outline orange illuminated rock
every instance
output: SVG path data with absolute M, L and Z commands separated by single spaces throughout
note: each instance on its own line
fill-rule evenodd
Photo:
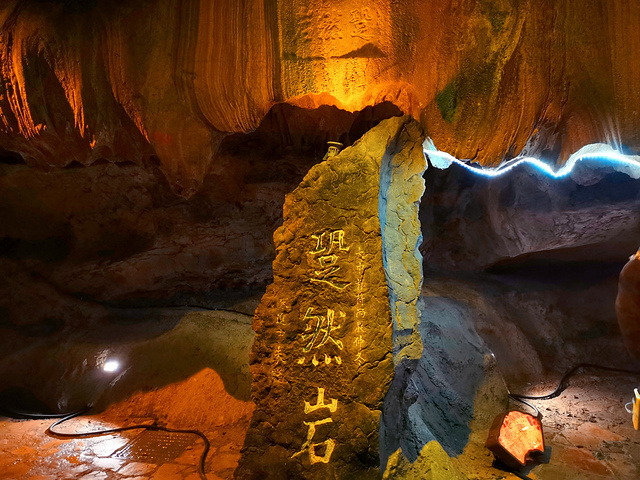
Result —
M 389 101 L 419 120 L 439 148 L 461 157 L 495 165 L 504 157 L 525 153 L 560 162 L 586 143 L 616 140 L 633 149 L 640 147 L 640 120 L 635 107 L 640 101 L 640 36 L 634 34 L 640 18 L 640 4 L 633 0 L 579 0 L 525 2 L 486 0 L 395 2 L 388 0 L 337 0 L 333 2 L 233 0 L 135 0 L 128 2 L 97 2 L 92 6 L 53 0 L 45 10 L 37 0 L 3 2 L 0 12 L 0 147 L 22 154 L 31 166 L 64 166 L 74 160 L 87 165 L 98 159 L 139 161 L 155 154 L 174 190 L 187 197 L 195 193 L 216 156 L 223 135 L 253 130 L 275 103 L 288 102 L 308 109 L 330 104 L 351 112 Z
M 491 429 L 485 446 L 494 454 L 496 458 L 511 468 L 520 468 L 524 466 L 532 454 L 539 453 L 544 453 L 544 441 L 541 422 L 535 417 L 529 414 L 517 411 L 510 411 L 497 417 Z
M 409 315 L 411 299 L 391 294 L 400 290 L 392 279 L 401 278 L 405 285 L 419 280 L 420 271 L 407 270 L 412 264 L 404 258 L 414 254 L 415 242 L 408 249 L 404 242 L 393 238 L 393 229 L 399 223 L 409 238 L 418 232 L 417 202 L 424 188 L 422 174 L 426 165 L 420 147 L 424 139 L 419 125 L 409 117 L 386 119 L 347 149 L 312 168 L 301 183 L 285 200 L 282 226 L 275 233 L 276 258 L 273 264 L 274 281 L 268 288 L 255 313 L 253 324 L 256 335 L 251 352 L 252 398 L 256 406 L 235 477 L 243 480 L 297 478 L 312 480 L 351 478 L 380 479 L 380 429 L 382 405 L 394 373 L 394 353 L 393 318 L 390 306 L 404 314 L 405 330 L 411 330 Z M 420 340 L 407 335 L 400 347 L 407 347 Z M 392 205 L 395 198 L 399 207 L 386 209 L 379 205 Z

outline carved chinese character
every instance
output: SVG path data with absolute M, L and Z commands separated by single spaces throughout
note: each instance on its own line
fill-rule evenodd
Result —
M 323 364 L 328 365 L 334 362 L 338 365 L 342 365 L 342 358 L 339 356 L 333 356 L 325 354 L 323 360 L 322 358 L 318 359 L 317 355 L 314 353 L 310 361 L 310 363 L 315 367 Z M 304 365 L 306 361 L 306 357 L 301 357 L 296 360 L 296 363 L 300 365 Z
M 317 244 L 315 248 L 309 253 L 315 254 L 322 253 L 329 254 L 333 252 L 340 251 L 348 252 L 351 248 L 345 244 L 345 231 L 340 229 L 331 232 L 324 232 L 320 235 L 311 235 L 311 237 L 315 239 Z M 329 233 L 328 243 L 326 236 Z
M 312 30 L 311 26 L 314 16 L 314 11 L 310 8 L 300 8 L 297 15 L 296 21 L 296 25 L 301 39 L 305 40 L 309 39 L 312 35 Z
M 314 269 L 310 278 L 311 282 L 323 283 L 339 290 L 344 289 L 350 283 L 341 281 L 336 274 L 341 268 L 338 264 L 338 254 L 349 251 L 350 247 L 345 244 L 345 234 L 344 230 L 336 230 L 329 232 L 324 232 L 319 235 L 310 235 L 316 242 L 316 247 L 309 251 L 309 254 L 313 256 L 318 265 L 317 269 Z
M 307 414 L 314 411 L 325 408 L 329 410 L 330 413 L 336 412 L 338 400 L 333 398 L 328 405 L 324 403 L 324 399 L 325 389 L 318 386 L 317 399 L 315 405 L 311 405 L 310 402 L 304 401 L 304 413 Z
M 284 356 L 282 352 L 282 347 L 278 344 L 274 350 L 273 358 L 274 360 L 274 364 L 280 363 L 284 363 Z
M 353 32 L 351 34 L 352 37 L 359 37 L 367 41 L 371 39 L 372 35 L 368 34 L 368 22 L 372 19 L 369 13 L 369 8 L 362 8 L 360 9 L 355 9 L 351 11 L 351 18 L 350 23 L 353 24 L 354 28 Z
M 303 348 L 303 352 L 307 353 L 313 348 L 319 348 L 330 342 L 341 350 L 343 349 L 343 343 L 339 340 L 333 339 L 332 332 L 342 327 L 335 322 L 335 311 L 328 308 L 326 316 L 320 315 L 311 315 L 314 307 L 309 307 L 303 319 L 308 320 L 305 331 L 301 336 L 303 340 L 308 341 Z M 344 312 L 338 312 L 339 316 L 344 319 L 346 316 Z
M 332 11 L 323 13 L 318 21 L 319 37 L 325 40 L 336 40 L 344 38 L 338 24 L 338 15 L 336 10 L 332 8 Z
M 322 442 L 313 443 L 313 439 L 316 433 L 316 427 L 333 422 L 332 418 L 328 417 L 323 419 L 309 422 L 305 421 L 303 422 L 308 428 L 306 440 L 299 451 L 293 454 L 291 459 L 305 452 L 309 452 L 309 459 L 311 464 L 322 463 L 328 463 L 335 448 L 336 443 L 334 439 L 329 439 Z M 338 399 L 331 399 L 327 405 L 324 400 L 325 388 L 318 388 L 318 394 L 316 404 L 312 405 L 306 401 L 304 403 L 304 413 L 306 414 L 323 409 L 329 410 L 329 413 L 334 413 L 337 409 L 338 403 Z M 317 454 L 318 448 L 324 446 L 324 454 L 320 455 Z
M 316 426 L 334 422 L 331 418 L 326 418 L 321 420 L 310 422 L 303 421 L 303 423 L 308 426 L 307 438 L 300 451 L 295 453 L 292 458 L 307 451 L 308 451 L 309 455 L 310 464 L 323 463 L 327 463 L 329 462 L 336 443 L 334 439 L 329 439 L 323 442 L 315 443 L 311 443 L 316 432 Z M 321 456 L 316 454 L 316 449 L 321 446 L 325 446 L 325 450 L 324 455 Z

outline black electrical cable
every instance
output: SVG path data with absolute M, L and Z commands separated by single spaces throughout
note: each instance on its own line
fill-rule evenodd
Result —
M 523 404 L 535 411 L 535 414 L 538 419 L 541 420 L 543 416 L 538 408 L 536 407 L 532 404 L 521 398 L 519 398 L 519 395 L 508 392 L 508 397 Z
M 525 400 L 547 400 L 555 398 L 561 395 L 564 390 L 569 387 L 569 380 L 579 369 L 584 368 L 596 369 L 620 373 L 635 375 L 640 375 L 640 371 L 605 366 L 588 363 L 579 363 L 570 368 L 561 378 L 556 388 L 550 394 L 536 396 L 530 395 L 514 394 L 508 388 L 508 396 L 512 399 L 526 405 L 536 412 L 536 417 L 541 421 L 543 417 L 539 409 Z M 515 469 L 510 468 L 506 470 L 523 479 L 529 479 L 531 478 Z
M 59 425 L 88 411 L 91 407 L 69 414 L 53 423 L 46 431 L 47 434 L 55 438 L 69 439 L 74 438 L 83 438 L 107 435 L 131 430 L 140 429 L 155 431 L 162 431 L 172 433 L 176 433 L 191 434 L 199 436 L 204 442 L 204 449 L 201 455 L 197 468 L 199 476 L 203 480 L 207 480 L 205 472 L 205 465 L 207 456 L 210 449 L 210 443 L 207 437 L 200 430 L 180 429 L 172 429 L 154 424 L 148 425 L 143 424 L 104 430 L 79 433 L 66 433 L 54 431 L 54 428 Z
M 526 405 L 536 411 L 536 416 L 540 419 L 543 417 L 538 408 L 525 400 L 547 400 L 555 398 L 561 395 L 564 390 L 569 386 L 569 380 L 579 369 L 584 368 L 597 369 L 614 372 L 636 375 L 640 375 L 640 371 L 624 369 L 615 367 L 610 367 L 588 363 L 579 363 L 570 368 L 561 378 L 556 388 L 550 394 L 536 396 L 530 395 L 515 394 L 508 390 L 509 397 L 517 401 Z
M 572 367 L 564 374 L 555 390 L 548 394 L 539 396 L 535 396 L 516 394 L 509 394 L 513 397 L 518 397 L 515 399 L 542 400 L 546 400 L 555 398 L 561 395 L 564 390 L 569 386 L 568 380 L 581 368 L 586 368 L 597 369 L 614 372 L 623 373 L 634 375 L 640 375 L 640 371 L 635 370 L 631 370 L 613 367 L 609 367 L 588 363 L 581 363 Z
M 59 418 L 54 423 L 49 426 L 45 433 L 51 437 L 63 439 L 84 438 L 107 435 L 137 429 L 144 429 L 154 431 L 162 431 L 170 433 L 180 433 L 197 435 L 204 441 L 204 449 L 201 455 L 197 468 L 201 480 L 207 480 L 205 472 L 205 465 L 207 456 L 210 449 L 210 443 L 207 437 L 200 430 L 180 429 L 173 429 L 153 424 L 148 425 L 142 424 L 103 430 L 94 431 L 79 433 L 67 433 L 54 431 L 55 427 L 71 419 L 88 412 L 91 408 L 91 405 L 81 410 L 72 413 L 50 414 L 19 412 L 11 410 L 7 410 L 7 412 L 19 417 L 29 419 L 44 419 Z

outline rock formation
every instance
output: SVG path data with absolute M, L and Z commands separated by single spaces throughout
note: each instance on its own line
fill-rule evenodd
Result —
M 623 166 L 594 160 L 583 160 L 576 164 L 569 175 L 555 179 L 534 166 L 523 164 L 498 177 L 485 177 L 455 164 L 445 170 L 430 169 L 426 176 L 428 188 L 421 206 L 420 215 L 424 231 L 424 243 L 421 248 L 428 269 L 444 271 L 477 271 L 532 254 L 542 257 L 579 261 L 597 258 L 601 261 L 623 261 L 636 249 L 640 230 L 640 168 L 630 171 Z
M 470 441 L 472 420 L 488 427 L 493 416 L 478 412 L 502 407 L 505 394 L 487 348 L 475 332 L 468 314 L 440 299 L 420 303 L 421 259 L 417 249 L 421 233 L 416 211 L 423 191 L 422 174 L 426 164 L 420 147 L 424 139 L 417 124 L 405 117 L 384 121 L 352 146 L 312 169 L 298 188 L 286 198 L 283 226 L 274 234 L 277 254 L 274 264 L 274 283 L 268 287 L 254 318 L 256 334 L 251 360 L 253 378 L 252 397 L 256 407 L 236 478 L 380 478 L 392 453 L 394 469 L 400 454 L 415 462 L 424 446 L 433 441 L 452 456 L 459 456 Z
M 383 192 L 390 184 L 405 179 L 394 174 L 388 159 L 405 149 L 413 148 L 424 168 L 424 160 L 420 159 L 421 135 L 405 135 L 405 130 L 417 130 L 417 126 L 406 117 L 385 121 L 353 146 L 312 168 L 298 188 L 285 199 L 283 226 L 273 235 L 277 253 L 274 263 L 274 279 L 256 312 L 254 327 L 257 333 L 251 357 L 253 379 L 252 396 L 256 408 L 236 477 L 241 478 L 342 478 L 346 477 L 379 478 L 378 441 L 380 407 L 393 373 L 392 327 L 381 231 L 384 220 L 381 210 Z
M 59 0 L 46 3 L 16 0 L 4 2 L 0 12 L 0 114 L 0 147 L 19 154 L 32 166 L 47 168 L 78 162 L 86 166 L 99 159 L 140 161 L 154 154 L 174 190 L 187 198 L 196 192 L 217 156 L 220 141 L 227 133 L 252 131 L 275 103 L 286 102 L 307 108 L 332 105 L 351 112 L 389 100 L 420 122 L 439 148 L 457 156 L 491 164 L 522 152 L 561 162 L 584 144 L 606 140 L 637 148 L 640 144 L 637 112 L 640 41 L 633 32 L 640 16 L 640 6 L 634 1 L 579 0 L 524 2 L 505 0 L 414 2 L 344 0 L 332 2 L 289 0 L 270 1 L 154 0 L 116 1 L 93 3 Z
M 432 478 L 465 478 L 468 459 L 481 457 L 481 435 L 506 393 L 485 340 L 503 363 L 516 364 L 510 378 L 524 378 L 524 371 L 542 375 L 549 363 L 613 351 L 621 339 L 611 324 L 610 285 L 580 288 L 573 299 L 555 284 L 520 293 L 510 279 L 474 284 L 439 277 L 422 289 L 421 224 L 425 267 L 431 272 L 478 272 L 535 254 L 551 258 L 567 251 L 577 260 L 626 258 L 638 244 L 638 180 L 601 166 L 554 183 L 526 167 L 491 183 L 452 166 L 448 171 L 429 169 L 424 199 L 422 142 L 427 135 L 440 150 L 489 166 L 524 153 L 558 165 L 587 143 L 606 142 L 624 152 L 640 149 L 640 36 L 640 4 L 634 0 L 434 0 L 430 2 L 386 0 L 142 0 L 87 2 L 76 0 L 6 0 L 0 7 L 0 266 L 0 322 L 3 364 L 0 376 L 31 390 L 44 383 L 36 376 L 26 378 L 16 366 L 39 362 L 38 341 L 79 366 L 96 348 L 91 341 L 68 356 L 63 339 L 91 339 L 115 325 L 129 325 L 127 340 L 172 329 L 185 312 L 161 313 L 148 307 L 220 308 L 261 293 L 274 278 L 255 315 L 256 340 L 251 355 L 253 406 L 244 404 L 250 376 L 233 377 L 242 353 L 232 342 L 206 340 L 213 359 L 200 364 L 199 352 L 161 378 L 165 384 L 192 374 L 195 367 L 215 367 L 227 392 L 241 397 L 243 416 L 254 411 L 237 478 L 411 478 L 428 469 Z M 103 387 L 78 381 L 90 368 L 65 365 L 44 368 L 51 398 L 69 391 L 87 403 Z M 321 164 L 327 141 L 342 141 L 348 148 Z M 215 336 L 225 324 L 216 313 L 202 323 Z M 610 339 L 617 340 L 580 350 L 583 338 Z M 217 357 L 217 347 L 237 350 L 232 362 Z M 159 365 L 141 348 L 148 370 Z M 250 336 L 246 324 L 240 334 L 246 348 Z M 496 341 L 507 332 L 514 347 Z M 628 268 L 621 287 L 623 306 Z M 123 398 L 131 391 L 112 390 Z M 59 407 L 73 406 L 69 397 Z

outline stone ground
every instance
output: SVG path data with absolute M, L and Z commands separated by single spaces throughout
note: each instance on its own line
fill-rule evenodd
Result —
M 65 432 L 82 431 L 154 422 L 172 428 L 201 429 L 212 443 L 206 466 L 207 479 L 232 479 L 254 406 L 248 399 L 248 352 L 253 336 L 248 317 L 222 312 L 173 310 L 136 323 L 118 322 L 102 326 L 100 343 L 92 337 L 65 344 L 56 336 L 43 337 L 36 353 L 33 338 L 26 347 L 11 337 L 17 332 L 7 330 L 0 340 L 4 381 L 22 382 L 34 392 L 70 392 L 68 385 L 57 388 L 58 382 L 43 382 L 59 373 L 50 364 L 65 363 L 63 372 L 77 372 L 68 378 L 69 385 L 83 382 L 87 372 L 73 367 L 105 351 L 106 345 L 129 364 L 123 376 L 113 379 L 103 391 L 98 415 L 75 418 L 57 429 Z M 486 434 L 480 431 L 462 464 L 466 477 L 472 480 L 513 480 L 521 477 L 536 480 L 596 480 L 610 478 L 629 480 L 640 478 L 640 431 L 634 431 L 624 404 L 631 400 L 633 388 L 640 386 L 640 377 L 581 370 L 571 379 L 569 388 L 557 399 L 533 402 L 542 412 L 545 438 L 551 456 L 519 476 L 493 468 L 491 454 L 482 446 Z M 196 467 L 204 444 L 196 436 L 154 436 L 155 432 L 134 431 L 109 436 L 69 440 L 54 439 L 44 433 L 53 420 L 18 420 L 0 417 L 0 479 L 24 480 L 199 479 Z M 542 367 L 525 380 L 518 370 L 505 371 L 509 387 L 516 393 L 537 395 L 551 391 L 579 348 L 589 357 L 577 360 L 608 364 L 621 363 L 619 341 L 611 325 L 590 335 L 567 336 L 562 348 L 572 356 L 561 362 L 555 349 L 548 347 Z M 491 303 L 497 298 L 505 311 L 490 307 L 484 321 L 491 320 L 501 331 L 508 320 L 545 317 L 549 330 L 557 333 L 552 314 L 539 307 L 548 302 L 546 289 L 539 288 L 511 299 L 501 287 L 487 285 L 478 297 L 474 284 L 429 282 L 429 294 L 446 291 L 480 311 L 481 301 Z M 581 290 L 580 298 L 604 299 L 603 290 Z M 107 331 L 117 331 L 122 342 L 116 346 Z M 591 321 L 574 327 L 591 333 Z M 414 478 L 436 480 L 426 470 Z M 40 375 L 41 388 L 34 390 L 34 378 Z M 512 349 L 524 350 L 525 343 L 513 343 Z M 565 326 L 567 317 L 559 315 L 556 322 Z M 559 291 L 556 285 L 547 285 L 548 291 Z M 153 330 L 158 321 L 167 328 Z M 510 364 L 523 361 L 516 354 Z M 96 380 L 88 386 L 105 386 Z M 48 359 L 37 364 L 33 358 Z M 520 282 L 514 288 L 524 291 Z M 245 311 L 253 311 L 253 303 Z
M 631 480 L 640 476 L 640 432 L 632 429 L 631 416 L 624 411 L 624 403 L 630 400 L 635 380 L 624 376 L 599 376 L 578 374 L 571 379 L 569 388 L 557 399 L 533 402 L 542 411 L 546 446 L 551 449 L 550 457 L 520 477 L 492 468 L 490 455 L 478 455 L 467 472 L 470 479 L 508 479 L 525 478 L 547 480 L 596 480 L 609 478 Z M 16 480 L 52 480 L 56 479 L 91 480 L 149 479 L 156 480 L 199 480 L 196 468 L 202 449 L 202 441 L 193 436 L 183 443 L 186 447 L 175 459 L 160 463 L 149 460 L 120 457 L 134 439 L 139 439 L 146 434 L 139 431 L 88 439 L 58 440 L 44 434 L 52 420 L 15 420 L 2 417 L 0 421 L 0 478 Z M 207 479 L 230 479 L 239 457 L 249 415 L 223 428 L 204 430 L 211 443 L 211 450 L 206 463 Z M 75 419 L 57 428 L 63 431 L 81 431 L 89 429 L 112 428 L 133 423 L 151 423 L 153 418 L 117 417 L 133 408 L 130 401 L 100 415 Z M 534 394 L 545 393 L 556 387 L 552 381 L 530 389 L 525 393 Z M 133 404 L 144 405 L 144 395 L 157 399 L 157 391 L 134 398 Z M 212 380 L 201 377 L 201 384 Z
M 640 478 L 640 432 L 633 429 L 630 415 L 624 409 L 624 404 L 631 400 L 634 388 L 639 387 L 640 379 L 617 374 L 593 375 L 579 375 L 570 380 L 570 385 L 561 396 L 551 400 L 531 402 L 542 411 L 545 441 L 551 449 L 550 461 L 533 469 L 529 477 L 547 480 L 568 480 L 610 478 L 630 480 Z M 533 388 L 527 393 L 531 395 L 545 394 L 556 387 L 550 383 Z
M 198 437 L 179 434 L 173 434 L 184 440 L 179 446 L 186 446 L 174 460 L 159 463 L 142 458 L 120 458 L 118 454 L 126 453 L 130 443 L 150 433 L 140 430 L 94 438 L 59 440 L 45 434 L 46 429 L 52 422 L 48 420 L 17 420 L 2 418 L 0 422 L 0 478 L 15 480 L 30 479 L 37 480 L 80 479 L 84 480 L 141 479 L 168 480 L 176 479 L 198 480 L 197 466 L 204 444 Z M 207 479 L 230 479 L 238 461 L 247 424 L 240 427 L 204 432 L 211 443 L 211 450 L 206 463 Z M 65 431 L 81 431 L 112 428 L 131 424 L 131 420 L 123 422 L 105 421 L 102 416 L 70 420 L 64 427 Z M 135 422 L 152 423 L 153 419 L 136 418 Z
M 0 340 L 5 346 L 0 385 L 13 385 L 31 391 L 49 407 L 53 403 L 49 400 L 71 397 L 94 403 L 96 414 L 74 418 L 55 428 L 59 432 L 82 432 L 115 428 L 137 424 L 153 424 L 174 429 L 198 429 L 206 435 L 212 445 L 206 464 L 207 479 L 230 479 L 237 464 L 254 407 L 249 399 L 250 377 L 248 370 L 248 357 L 253 335 L 247 314 L 181 309 L 165 309 L 162 314 L 128 324 L 120 322 L 94 326 L 100 330 L 100 339 L 44 337 L 32 340 L 30 348 L 9 340 L 11 331 Z M 100 480 L 123 479 L 200 479 L 196 469 L 205 443 L 195 435 L 142 430 L 133 430 L 112 435 L 78 439 L 55 439 L 45 433 L 54 420 L 19 420 L 0 416 L 0 479 L 66 479 Z M 106 348 L 121 361 L 120 372 L 103 373 L 96 363 Z M 78 400 L 62 406 L 61 411 L 74 411 Z

